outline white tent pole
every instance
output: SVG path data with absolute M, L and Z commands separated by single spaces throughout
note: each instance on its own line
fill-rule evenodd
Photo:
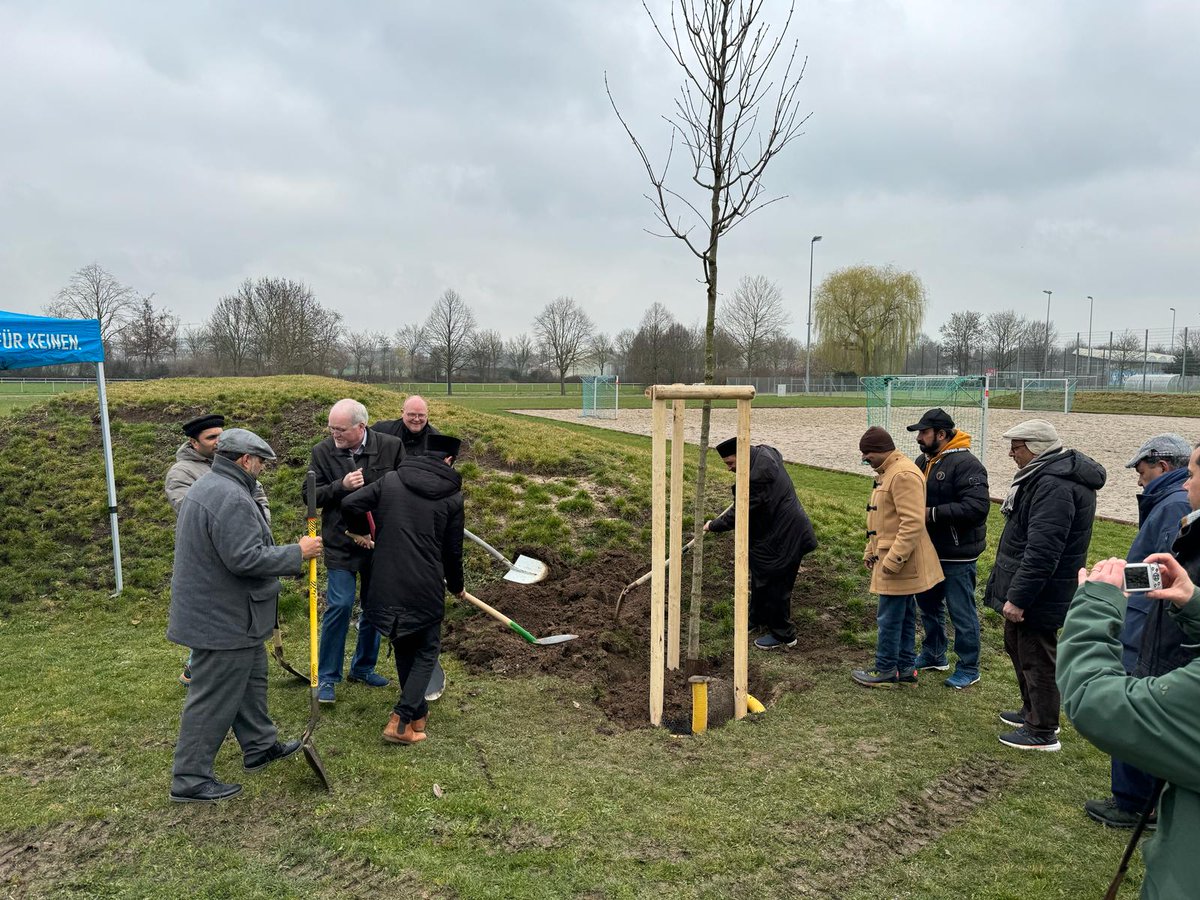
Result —
M 110 596 L 118 596 L 123 591 L 123 581 L 115 484 L 105 380 L 103 362 L 96 362 L 97 379 L 107 486 L 108 507 L 112 540 L 116 590 Z

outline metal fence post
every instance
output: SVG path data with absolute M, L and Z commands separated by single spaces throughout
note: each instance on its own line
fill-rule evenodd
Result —
M 1145 333 L 1144 353 L 1143 362 L 1143 378 L 1142 391 L 1146 392 L 1147 378 L 1148 354 L 1149 330 L 1146 328 Z

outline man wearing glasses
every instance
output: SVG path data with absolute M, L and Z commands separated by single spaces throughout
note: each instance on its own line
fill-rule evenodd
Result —
M 356 579 L 361 580 L 360 592 L 364 594 L 371 568 L 371 552 L 359 545 L 348 535 L 341 509 L 341 501 L 354 491 L 381 478 L 400 464 L 402 445 L 399 438 L 367 428 L 368 414 L 363 404 L 352 399 L 342 399 L 333 405 L 328 416 L 328 436 L 312 449 L 310 467 L 316 474 L 316 505 L 321 506 L 322 530 L 328 579 L 326 612 L 323 618 L 319 646 L 318 677 L 318 700 L 323 703 L 335 703 L 335 685 L 341 681 L 346 641 L 355 601 Z M 347 679 L 374 687 L 387 687 L 389 680 L 375 672 L 381 635 L 373 628 L 360 628 Z
M 413 394 L 404 401 L 402 418 L 398 420 L 381 420 L 371 427 L 373 431 L 383 434 L 398 436 L 402 442 L 401 459 L 411 456 L 423 456 L 426 451 L 426 442 L 429 435 L 441 433 L 428 421 L 428 405 L 422 396 Z

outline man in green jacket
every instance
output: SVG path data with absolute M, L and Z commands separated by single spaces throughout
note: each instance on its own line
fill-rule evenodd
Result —
M 1121 589 L 1126 561 L 1115 558 L 1098 563 L 1089 575 L 1086 569 L 1079 569 L 1079 586 L 1067 616 L 1059 646 L 1057 681 L 1065 710 L 1079 732 L 1097 747 L 1167 782 L 1159 803 L 1157 833 L 1143 847 L 1146 870 L 1141 895 L 1144 900 L 1174 900 L 1195 897 L 1200 880 L 1200 855 L 1195 852 L 1196 836 L 1200 831 L 1200 658 L 1159 677 L 1136 678 L 1125 674 L 1119 638 L 1128 599 Z M 1164 588 L 1147 594 L 1148 598 L 1172 601 L 1170 615 L 1191 640 L 1200 642 L 1200 593 L 1180 563 L 1170 554 L 1152 554 L 1144 561 L 1160 565 Z

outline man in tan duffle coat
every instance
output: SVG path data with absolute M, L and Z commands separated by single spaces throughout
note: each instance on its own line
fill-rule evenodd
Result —
M 912 461 L 896 449 L 891 436 L 882 427 L 874 426 L 866 430 L 860 441 L 861 458 L 878 473 L 867 509 L 867 542 L 863 563 L 871 573 L 870 590 L 878 595 L 877 627 L 878 631 L 874 670 L 853 670 L 852 678 L 861 685 L 871 687 L 915 686 L 917 682 L 915 663 L 916 594 L 931 588 L 944 579 L 937 553 L 925 529 L 925 481 L 920 471 Z

